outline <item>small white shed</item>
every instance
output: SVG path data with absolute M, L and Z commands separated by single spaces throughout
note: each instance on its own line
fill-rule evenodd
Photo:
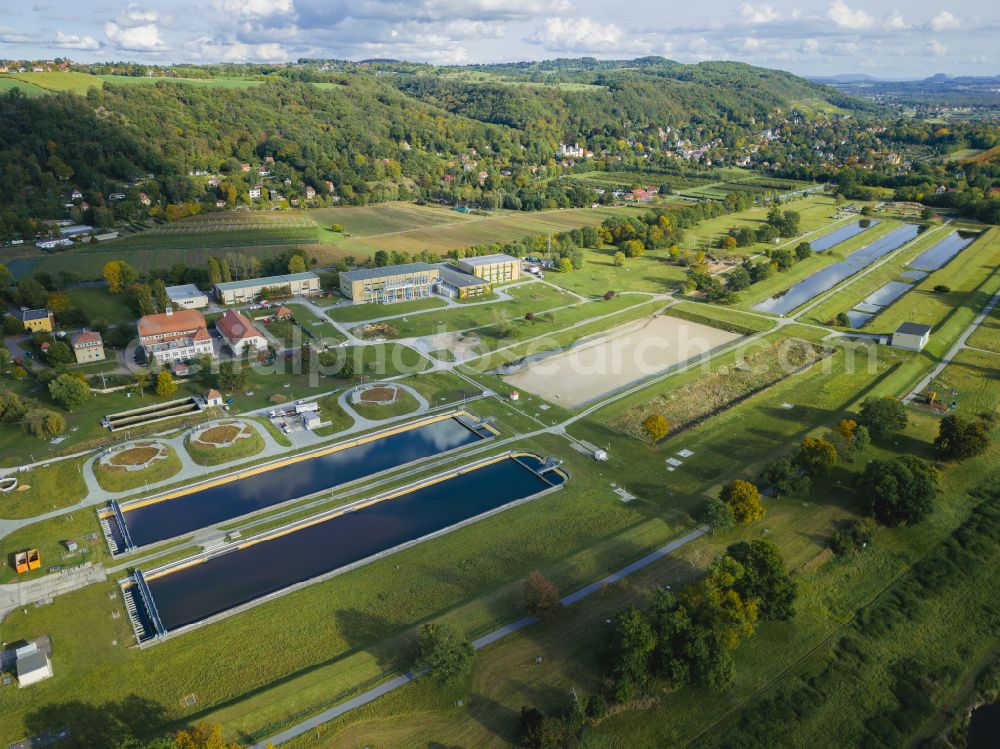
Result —
M 892 336 L 891 344 L 895 347 L 903 348 L 916 351 L 920 351 L 925 347 L 929 340 L 929 336 L 932 329 L 929 325 L 907 322 L 903 322 L 896 330 Z
M 16 668 L 18 683 L 20 688 L 31 685 L 53 676 L 51 663 L 47 654 L 39 650 L 35 643 L 16 649 Z

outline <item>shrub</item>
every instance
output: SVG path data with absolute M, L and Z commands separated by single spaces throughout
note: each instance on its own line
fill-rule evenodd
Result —
M 841 312 L 837 314 L 835 320 L 835 324 L 842 327 L 850 327 L 851 325 L 849 315 L 845 312 Z
M 644 431 L 650 440 L 655 443 L 664 438 L 669 432 L 670 427 L 669 423 L 663 415 L 658 413 L 649 415 L 643 422 L 642 425 Z
M 949 286 L 942 284 L 938 284 L 933 287 L 934 293 L 942 294 L 946 294 L 952 292 Z

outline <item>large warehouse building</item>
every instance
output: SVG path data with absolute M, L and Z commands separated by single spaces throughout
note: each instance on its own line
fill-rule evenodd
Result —
M 215 295 L 222 304 L 238 304 L 254 301 L 265 289 L 287 289 L 287 295 L 306 295 L 320 292 L 320 279 L 315 273 L 306 272 L 219 283 L 215 287 Z

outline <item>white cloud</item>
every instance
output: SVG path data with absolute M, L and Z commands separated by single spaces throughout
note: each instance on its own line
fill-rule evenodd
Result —
M 930 39 L 926 46 L 926 51 L 930 54 L 936 56 L 941 56 L 947 54 L 947 47 L 936 39 Z
M 810 54 L 814 54 L 818 52 L 820 48 L 819 42 L 815 38 L 810 38 L 803 41 L 800 48 L 803 53 Z
M 869 14 L 862 10 L 849 8 L 843 0 L 836 0 L 829 6 L 827 17 L 836 24 L 844 28 L 853 29 L 863 29 L 871 27 L 874 23 L 874 19 Z
M 291 57 L 282 45 L 274 43 L 249 44 L 237 42 L 229 42 L 206 37 L 202 37 L 185 45 L 187 50 L 198 59 L 213 62 L 268 62 L 287 61 Z
M 53 46 L 63 49 L 86 50 L 98 50 L 102 45 L 94 38 L 90 36 L 69 35 L 57 30 L 52 42 Z
M 152 51 L 164 49 L 165 45 L 161 39 L 159 29 L 155 23 L 128 27 L 124 27 L 115 22 L 107 22 L 104 26 L 104 32 L 108 39 L 117 49 L 127 51 Z
M 754 51 L 763 48 L 766 44 L 765 40 L 753 37 L 745 37 L 739 44 L 740 48 L 745 51 Z
M 29 35 L 10 28 L 0 27 L 0 43 L 9 44 L 18 44 L 29 43 L 33 41 Z
M 885 22 L 886 27 L 892 30 L 904 30 L 908 27 L 902 15 L 898 11 L 893 11 L 890 15 L 886 17 Z
M 292 0 L 215 0 L 214 4 L 217 10 L 226 17 L 241 20 L 256 20 L 281 16 L 291 16 L 294 12 L 294 6 Z
M 158 21 L 160 18 L 158 11 L 154 9 L 144 9 L 138 4 L 133 3 L 127 6 L 125 10 L 120 14 L 116 20 L 119 25 L 124 26 L 137 26 Z
M 954 30 L 960 28 L 961 24 L 958 18 L 948 11 L 945 10 L 938 13 L 928 24 L 931 29 L 938 32 L 943 31 Z
M 780 19 L 780 14 L 773 8 L 769 5 L 763 4 L 755 6 L 748 3 L 743 3 L 740 7 L 741 16 L 744 21 L 751 24 L 764 24 L 773 22 Z
M 623 31 L 613 23 L 603 24 L 585 17 L 571 19 L 555 18 L 547 18 L 528 40 L 541 45 L 546 49 L 553 51 L 580 53 L 602 51 L 621 51 L 622 45 Z

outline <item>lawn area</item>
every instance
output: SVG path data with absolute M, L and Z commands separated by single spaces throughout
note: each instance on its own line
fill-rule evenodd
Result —
M 234 427 L 217 426 L 202 434 L 201 439 L 194 441 L 190 435 L 185 440 L 185 448 L 196 463 L 206 466 L 212 466 L 253 456 L 261 452 L 265 446 L 263 438 L 254 428 L 249 427 L 249 436 L 239 439 L 230 445 L 218 446 L 211 444 L 206 444 L 206 440 L 210 443 L 230 441 L 237 432 L 248 428 L 242 424 L 238 424 Z
M 297 348 L 309 338 L 304 333 L 302 328 L 297 325 L 295 320 L 285 319 L 275 319 L 263 324 L 263 327 L 273 336 L 286 348 Z
M 962 350 L 930 385 L 929 389 L 937 391 L 939 400 L 947 403 L 957 401 L 957 411 L 969 417 L 994 415 L 1000 407 L 1000 386 L 997 381 L 996 373 L 1000 370 L 1000 355 L 970 350 Z
M 16 477 L 19 486 L 13 491 L 0 494 L 0 517 L 9 519 L 26 518 L 71 505 L 83 499 L 87 493 L 87 487 L 82 475 L 82 467 L 86 457 L 56 461 L 47 465 L 33 468 L 26 472 L 6 474 Z
M 446 302 L 438 297 L 430 297 L 423 299 L 396 303 L 389 305 L 373 303 L 351 304 L 346 304 L 327 310 L 327 315 L 335 321 L 343 323 L 354 323 L 387 316 L 437 309 L 447 306 Z M 331 301 L 340 301 L 338 297 L 331 297 Z
M 266 417 L 249 417 L 255 422 L 268 432 L 275 441 L 280 445 L 284 447 L 291 447 L 291 441 L 276 427 Z
M 399 388 L 392 403 L 371 403 L 350 401 L 352 408 L 362 417 L 369 420 L 376 420 L 402 416 L 416 411 L 419 407 L 419 403 L 413 395 Z
M 121 492 L 139 488 L 151 483 L 163 481 L 177 474 L 182 468 L 180 459 L 171 447 L 157 443 L 157 447 L 134 447 L 114 456 L 115 465 L 106 465 L 95 461 L 94 472 L 100 486 L 110 492 Z M 157 452 L 158 448 L 166 454 L 165 458 L 156 460 L 145 468 L 134 470 L 127 470 L 123 467 L 127 464 L 141 464 Z
M 442 371 L 418 374 L 404 379 L 405 384 L 417 390 L 428 402 L 431 407 L 440 406 L 460 402 L 467 398 L 478 395 L 482 392 L 482 388 L 449 371 Z
M 576 293 L 587 296 L 601 296 L 609 290 L 618 291 L 638 291 L 658 293 L 669 293 L 681 290 L 684 286 L 685 269 L 668 261 L 665 250 L 650 251 L 638 258 L 626 259 L 624 268 L 615 267 L 613 261 L 617 247 L 607 247 L 599 249 L 583 248 L 584 265 L 581 270 L 563 273 L 553 271 L 545 273 L 545 280 Z
M 84 311 L 92 323 L 101 318 L 111 325 L 122 324 L 134 324 L 136 316 L 123 295 L 116 296 L 108 294 L 105 288 L 84 287 L 67 289 L 63 292 L 70 298 L 73 306 L 78 307 Z
M 322 319 L 308 307 L 299 303 L 290 303 L 285 305 L 293 314 L 296 322 L 305 332 L 325 345 L 330 345 L 347 340 L 328 320 Z
M 315 429 L 314 433 L 320 436 L 327 436 L 336 434 L 354 425 L 354 420 L 339 404 L 340 391 L 319 399 L 321 418 L 322 422 L 331 422 L 328 425 Z
M 68 513 L 18 529 L 0 540 L 0 584 L 39 578 L 48 573 L 50 568 L 57 565 L 73 565 L 88 561 L 99 563 L 110 555 L 94 509 L 89 507 L 78 509 Z M 32 548 L 39 548 L 42 565 L 39 569 L 18 575 L 13 566 L 13 553 Z M 76 541 L 80 549 L 76 554 L 68 552 L 65 544 L 66 540 Z M 7 632 L 9 617 L 4 620 L 4 641 L 10 641 Z
M 499 310 L 513 319 L 521 318 L 528 312 L 538 315 L 547 311 L 577 303 L 577 297 L 544 283 L 530 282 L 509 288 L 511 301 L 467 306 L 439 311 L 423 312 L 389 322 L 398 332 L 395 337 L 402 338 L 423 336 L 441 332 L 465 330 L 491 324 Z

